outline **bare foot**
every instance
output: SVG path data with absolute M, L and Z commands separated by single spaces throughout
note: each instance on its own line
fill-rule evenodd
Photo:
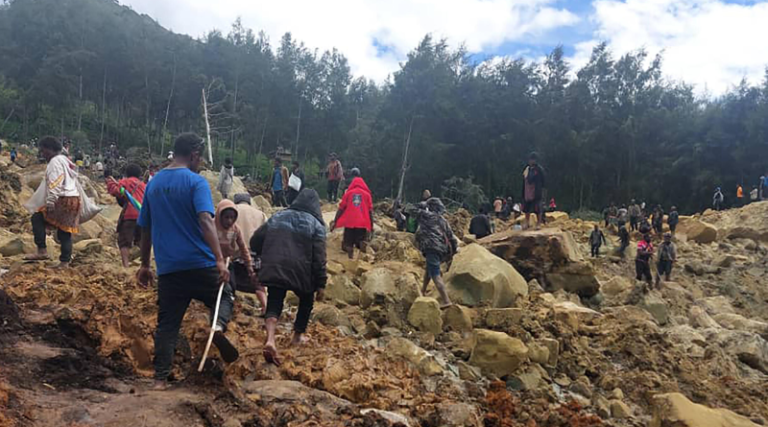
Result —
M 295 333 L 291 341 L 291 345 L 294 346 L 304 345 L 308 343 L 309 343 L 310 339 L 306 334 L 297 334 Z
M 267 363 L 270 363 L 280 367 L 281 363 L 275 344 L 265 344 L 263 351 L 263 355 Z
M 443 309 L 446 309 L 454 305 L 452 302 L 447 302 L 449 303 L 443 303 L 440 307 L 441 311 Z

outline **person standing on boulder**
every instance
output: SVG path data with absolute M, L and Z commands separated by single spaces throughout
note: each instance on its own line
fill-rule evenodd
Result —
M 322 217 L 319 195 L 312 189 L 304 189 L 290 207 L 277 213 L 253 235 L 250 242 L 251 250 L 261 256 L 260 281 L 268 287 L 268 297 L 266 317 L 267 336 L 263 354 L 267 362 L 279 365 L 280 361 L 275 340 L 276 327 L 283 310 L 284 301 L 287 291 L 293 291 L 299 298 L 299 306 L 294 325 L 294 335 L 291 344 L 298 345 L 307 342 L 306 332 L 315 300 L 322 301 L 327 280 L 326 259 L 326 229 Z
M 305 175 L 301 168 L 299 161 L 294 160 L 292 163 L 293 169 L 290 175 L 288 180 L 287 197 L 287 204 L 290 205 L 294 201 L 305 185 Z
M 493 233 L 493 224 L 488 214 L 485 206 L 481 206 L 478 214 L 472 218 L 469 228 L 469 233 L 473 235 L 478 239 L 481 239 Z
M 605 237 L 603 233 L 599 228 L 599 227 L 596 223 L 590 236 L 591 254 L 592 257 L 599 257 L 600 249 L 603 243 L 607 244 Z
M 426 294 L 430 281 L 434 281 L 440 296 L 442 308 L 452 304 L 446 290 L 445 284 L 441 276 L 441 263 L 451 260 L 458 250 L 458 241 L 446 219 L 442 216 L 445 212 L 445 207 L 440 199 L 432 197 L 426 203 L 426 209 L 419 212 L 418 221 L 419 225 L 416 235 L 416 242 L 426 261 L 426 271 L 423 282 L 422 294 Z
M 620 242 L 620 246 L 618 251 L 622 259 L 625 257 L 625 252 L 627 247 L 629 247 L 630 241 L 630 235 L 625 223 L 620 221 L 618 225 L 618 233 Z
M 652 285 L 652 277 L 650 265 L 651 260 L 654 254 L 654 248 L 651 239 L 650 233 L 646 233 L 641 241 L 638 242 L 636 261 L 636 278 L 638 281 L 645 280 L 648 285 Z
M 657 235 L 661 235 L 663 231 L 663 225 L 664 213 L 661 205 L 657 205 L 654 210 L 652 217 L 652 226 L 654 230 Z
M 219 178 L 218 189 L 221 194 L 223 199 L 227 199 L 231 192 L 234 182 L 234 168 L 232 163 L 232 159 L 226 157 L 225 163 L 222 167 Z
M 130 263 L 130 252 L 135 243 L 137 246 L 141 240 L 141 228 L 137 226 L 137 220 L 139 216 L 139 211 L 128 199 L 124 192 L 128 192 L 140 205 L 143 201 L 146 185 L 140 178 L 142 174 L 141 167 L 135 164 L 128 164 L 125 169 L 125 178 L 118 181 L 111 177 L 107 177 L 106 184 L 108 193 L 113 196 L 123 208 L 119 217 L 117 225 L 118 245 L 121 255 L 122 262 L 124 268 L 128 268 Z
M 736 195 L 737 203 L 736 207 L 740 207 L 744 206 L 744 193 L 743 188 L 741 184 L 737 184 Z
M 238 351 L 227 339 L 224 333 L 232 314 L 234 300 L 233 291 L 229 283 L 229 271 L 222 253 L 214 219 L 214 208 L 210 188 L 207 181 L 197 173 L 202 162 L 204 149 L 203 140 L 194 133 L 179 135 L 174 144 L 174 159 L 170 165 L 156 174 L 152 181 L 147 185 L 143 204 L 137 224 L 142 227 L 141 266 L 137 273 L 139 285 L 148 286 L 154 279 L 150 266 L 153 245 L 158 276 L 158 321 L 155 336 L 154 376 L 157 388 L 165 388 L 169 377 L 179 331 L 185 313 L 192 299 L 201 300 L 210 310 L 213 318 L 220 283 L 225 284 L 215 327 L 214 342 L 225 362 L 232 363 L 239 357 Z
M 354 250 L 357 246 L 361 253 L 365 251 L 367 239 L 373 228 L 373 208 L 371 192 L 362 177 L 358 168 L 351 169 L 352 181 L 342 198 L 334 220 L 331 225 L 331 232 L 338 228 L 344 228 L 344 235 L 341 249 L 348 253 L 349 259 L 354 259 Z
M 659 257 L 657 267 L 658 269 L 656 279 L 656 284 L 659 288 L 661 281 L 662 274 L 665 281 L 670 281 L 670 277 L 672 270 L 672 268 L 677 259 L 677 253 L 675 244 L 672 241 L 672 234 L 667 232 L 664 236 L 664 240 L 659 249 Z
M 327 174 L 328 186 L 327 190 L 328 196 L 328 201 L 331 203 L 335 203 L 338 199 L 339 186 L 344 179 L 344 174 L 342 165 L 338 158 L 336 153 L 331 153 L 328 166 L 327 167 Z
M 671 209 L 670 213 L 667 221 L 671 232 L 673 236 L 676 232 L 676 228 L 679 222 L 679 214 L 676 206 L 672 206 Z
M 47 163 L 44 179 L 45 193 L 45 198 L 39 206 L 30 206 L 36 211 L 31 218 L 34 240 L 37 250 L 37 254 L 24 257 L 28 261 L 41 261 L 49 259 L 46 244 L 46 227 L 52 227 L 57 230 L 57 237 L 61 247 L 60 261 L 59 268 L 66 268 L 71 260 L 73 244 L 71 235 L 79 232 L 80 200 L 77 184 L 78 173 L 76 165 L 64 154 L 61 142 L 53 136 L 47 136 L 40 139 L 38 144 L 40 155 Z
M 722 192 L 720 187 L 717 187 L 714 194 L 713 199 L 713 206 L 714 210 L 719 211 L 722 209 L 724 200 L 724 196 Z
M 541 213 L 543 192 L 546 184 L 545 173 L 544 169 L 538 163 L 538 154 L 534 152 L 529 155 L 528 164 L 523 172 L 523 210 L 525 213 L 525 219 L 524 228 L 528 228 L 530 223 L 530 216 L 533 212 L 537 217 L 537 228 L 543 223 L 543 211 Z
M 282 160 L 279 158 L 275 158 L 274 163 L 274 167 L 272 177 L 272 186 L 271 186 L 273 198 L 273 205 L 277 207 L 287 207 L 288 205 L 286 198 L 286 191 L 289 177 L 286 168 L 282 166 Z

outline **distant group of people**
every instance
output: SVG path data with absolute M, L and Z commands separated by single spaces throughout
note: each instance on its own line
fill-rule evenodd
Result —
M 736 185 L 735 196 L 735 202 L 731 207 L 741 207 L 754 202 L 765 200 L 768 198 L 768 172 L 760 177 L 757 185 L 753 185 L 752 189 L 747 194 L 745 189 L 741 183 Z M 714 192 L 712 200 L 712 208 L 718 212 L 726 207 L 726 199 L 721 187 L 717 187 Z

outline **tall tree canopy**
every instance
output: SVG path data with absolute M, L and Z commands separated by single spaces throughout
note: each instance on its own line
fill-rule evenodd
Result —
M 768 77 L 757 87 L 738 81 L 730 92 L 716 99 L 697 97 L 691 86 L 662 78 L 662 57 L 650 58 L 642 49 L 616 58 L 604 44 L 596 46 L 588 63 L 579 70 L 571 69 L 560 46 L 552 51 L 541 64 L 516 59 L 475 63 L 464 49 L 451 49 L 446 41 L 426 36 L 389 80 L 380 84 L 353 76 L 343 52 L 313 50 L 287 33 L 274 45 L 265 35 L 246 28 L 237 19 L 227 33 L 212 31 L 199 40 L 167 31 L 151 19 L 111 0 L 4 0 L 0 6 L 0 137 L 21 142 L 43 134 L 67 135 L 79 145 L 96 149 L 114 141 L 122 148 L 143 147 L 158 155 L 167 150 L 176 132 L 205 130 L 200 95 L 206 90 L 217 161 L 231 155 L 240 169 L 250 168 L 278 147 L 290 148 L 299 159 L 322 164 L 330 151 L 339 153 L 346 166 L 360 166 L 378 198 L 397 194 L 403 159 L 407 158 L 404 194 L 413 198 L 425 188 L 440 190 L 452 178 L 470 178 L 490 195 L 520 195 L 523 162 L 530 151 L 537 151 L 548 173 L 549 192 L 565 209 L 598 208 L 611 201 L 623 202 L 634 197 L 654 203 L 675 204 L 689 211 L 707 206 L 715 185 L 733 193 L 738 182 L 750 189 L 768 168 Z

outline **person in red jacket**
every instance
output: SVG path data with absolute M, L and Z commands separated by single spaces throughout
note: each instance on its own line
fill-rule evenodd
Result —
M 331 231 L 338 227 L 345 228 L 342 246 L 342 249 L 348 253 L 350 259 L 353 259 L 355 246 L 363 252 L 365 249 L 365 243 L 373 226 L 373 209 L 371 192 L 364 181 L 360 176 L 360 170 L 354 167 L 350 172 L 353 179 L 350 185 L 347 189 L 342 199 L 334 221 L 331 225 Z
M 126 177 L 118 181 L 109 175 L 106 179 L 106 183 L 109 194 L 115 197 L 117 201 L 123 208 L 117 223 L 118 245 L 120 250 L 123 266 L 128 269 L 130 261 L 130 251 L 134 244 L 138 245 L 141 239 L 141 230 L 137 225 L 137 221 L 139 212 L 121 191 L 123 187 L 139 204 L 143 203 L 145 189 L 146 185 L 141 179 L 142 175 L 142 171 L 141 167 L 135 164 L 130 164 L 126 166 L 124 173 Z

